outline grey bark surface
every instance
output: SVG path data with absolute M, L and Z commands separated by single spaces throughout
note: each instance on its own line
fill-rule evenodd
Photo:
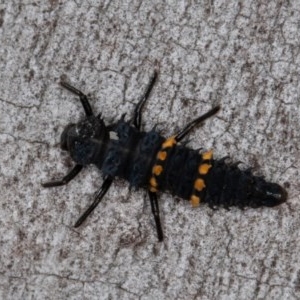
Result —
M 300 61 L 300 1 L 224 1 L 81 1 L 2 1 L 0 6 L 0 184 L 2 188 L 0 199 L 0 299 L 300 299 L 299 189 L 300 145 L 299 79 Z M 155 125 L 166 136 L 171 135 L 193 118 L 205 112 L 215 104 L 223 106 L 221 112 L 191 133 L 189 146 L 194 148 L 213 149 L 215 158 L 230 155 L 233 161 L 242 161 L 244 168 L 253 167 L 254 172 L 286 187 L 289 194 L 288 202 L 276 208 L 211 210 L 205 204 L 194 210 L 187 202 L 167 194 L 159 195 L 165 241 L 158 244 L 150 206 L 145 191 L 130 191 L 126 182 L 117 179 L 97 209 L 79 229 L 73 229 L 74 222 L 92 201 L 94 193 L 102 183 L 101 173 L 94 167 L 87 168 L 65 187 L 45 189 L 41 187 L 40 182 L 65 175 L 72 165 L 72 161 L 59 147 L 60 135 L 65 125 L 84 117 L 78 98 L 59 86 L 62 77 L 89 95 L 94 111 L 101 112 L 107 124 L 127 113 L 127 119 L 145 90 L 155 67 L 159 69 L 159 77 L 143 113 L 143 130 L 149 130 Z

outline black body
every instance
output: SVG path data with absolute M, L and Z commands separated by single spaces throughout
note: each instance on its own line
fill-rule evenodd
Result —
M 135 108 L 133 119 L 127 123 L 123 117 L 117 122 L 108 126 L 104 122 L 100 115 L 94 116 L 87 98 L 83 93 L 66 83 L 61 83 L 64 87 L 79 96 L 86 114 L 86 118 L 77 124 L 69 124 L 61 135 L 61 148 L 69 152 L 76 165 L 63 179 L 42 184 L 46 187 L 52 187 L 66 184 L 76 176 L 85 165 L 94 164 L 101 170 L 104 177 L 104 183 L 97 193 L 93 203 L 76 223 L 75 228 L 80 225 L 99 203 L 109 188 L 115 177 L 122 178 L 128 181 L 131 187 L 148 189 L 152 212 L 154 216 L 159 240 L 163 240 L 163 235 L 160 222 L 157 195 L 157 191 L 167 191 L 172 194 L 188 200 L 207 203 L 212 208 L 220 206 L 227 208 L 231 206 L 246 207 L 276 206 L 286 201 L 287 193 L 282 187 L 275 183 L 268 182 L 262 177 L 254 176 L 249 170 L 243 171 L 238 168 L 237 164 L 228 163 L 225 158 L 220 160 L 214 160 L 211 156 L 189 148 L 179 143 L 194 127 L 220 110 L 218 106 L 191 122 L 181 131 L 169 139 L 164 138 L 154 129 L 149 132 L 140 132 L 141 122 L 141 112 L 157 77 L 155 73 L 145 95 Z M 201 166 L 205 169 L 200 171 Z

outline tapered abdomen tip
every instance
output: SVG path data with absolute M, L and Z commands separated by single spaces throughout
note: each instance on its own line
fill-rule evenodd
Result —
M 266 192 L 266 196 L 263 202 L 264 205 L 269 207 L 273 207 L 281 204 L 285 202 L 286 202 L 288 195 L 287 191 L 282 187 L 277 184 L 271 184 L 269 189 Z

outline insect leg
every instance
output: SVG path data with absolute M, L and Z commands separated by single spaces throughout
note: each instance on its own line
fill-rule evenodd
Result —
M 84 166 L 76 164 L 73 168 L 68 174 L 61 179 L 48 182 L 42 183 L 42 186 L 45 187 L 53 187 L 65 185 L 77 176 Z
M 163 233 L 160 220 L 159 211 L 159 207 L 157 198 L 157 194 L 154 192 L 148 191 L 149 195 L 151 207 L 152 213 L 153 214 L 156 225 L 156 228 L 159 242 L 163 241 Z
M 68 90 L 78 96 L 79 96 L 80 100 L 85 112 L 86 116 L 93 116 L 92 108 L 91 108 L 90 104 L 86 95 L 84 94 L 79 90 L 69 84 L 65 82 L 60 82 L 61 85 Z
M 206 113 L 192 121 L 185 126 L 175 137 L 176 141 L 178 142 L 184 138 L 195 126 L 212 116 L 218 112 L 220 108 L 220 106 L 216 106 Z
M 155 83 L 157 76 L 157 72 L 155 71 L 153 75 L 145 93 L 143 97 L 138 103 L 135 108 L 134 113 L 133 122 L 134 126 L 138 129 L 140 129 L 141 125 L 142 110 L 145 103 L 148 98 L 151 91 Z
M 77 221 L 74 226 L 76 228 L 80 226 L 91 213 L 97 206 L 101 201 L 110 187 L 112 183 L 113 179 L 111 178 L 106 178 L 103 183 L 101 187 L 97 192 L 93 203 L 88 208 L 80 217 Z

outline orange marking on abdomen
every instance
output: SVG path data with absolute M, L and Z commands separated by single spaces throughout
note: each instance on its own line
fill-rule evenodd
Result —
M 211 160 L 213 156 L 213 152 L 211 149 L 210 151 L 204 152 L 202 155 L 202 159 L 205 160 Z
M 175 137 L 176 136 L 173 136 L 165 140 L 163 144 L 162 143 L 162 147 L 163 149 L 172 147 L 177 143 Z
M 151 177 L 150 182 L 151 187 L 152 187 L 156 188 L 157 186 L 158 185 L 156 180 L 155 177 Z
M 199 174 L 204 175 L 206 175 L 211 167 L 213 167 L 209 164 L 202 164 L 200 165 L 198 170 Z
M 167 156 L 167 152 L 165 151 L 159 151 L 157 155 L 157 158 L 160 160 L 164 161 L 165 160 Z
M 157 175 L 155 176 L 159 176 L 163 170 L 163 167 L 160 165 L 155 165 L 152 169 L 152 174 Z
M 202 191 L 206 186 L 204 180 L 200 178 L 199 178 L 195 180 L 194 187 L 197 191 Z
M 190 198 L 190 200 L 192 207 L 196 207 L 199 206 L 200 202 L 200 198 L 198 196 L 192 195 Z

